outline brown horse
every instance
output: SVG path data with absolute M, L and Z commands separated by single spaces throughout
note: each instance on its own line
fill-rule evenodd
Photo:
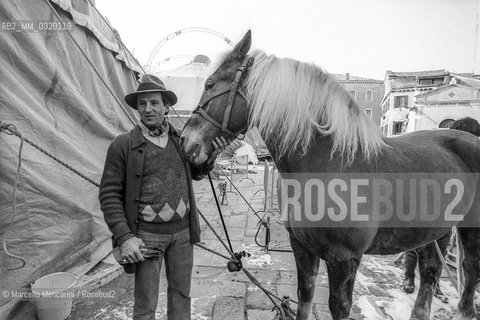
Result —
M 465 257 L 463 263 L 466 279 L 455 320 L 475 320 L 474 293 L 480 274 L 480 196 L 478 191 L 480 187 L 480 141 L 471 134 L 454 130 L 416 132 L 393 139 L 385 138 L 373 122 L 332 78 L 316 66 L 259 52 L 249 55 L 251 36 L 249 31 L 232 51 L 228 53 L 216 71 L 206 80 L 204 92 L 199 105 L 186 124 L 181 139 L 182 152 L 194 165 L 201 165 L 213 150 L 212 140 L 218 136 L 233 137 L 246 132 L 249 126 L 258 128 L 281 173 L 282 181 L 282 211 L 285 215 L 298 273 L 298 300 L 297 319 L 307 319 L 310 313 L 320 258 L 326 261 L 329 280 L 329 307 L 334 320 L 348 319 L 352 302 L 352 294 L 356 273 L 363 254 L 393 254 L 419 247 L 441 237 L 460 221 L 459 234 L 464 245 Z M 419 292 L 410 319 L 429 319 L 433 291 L 440 274 L 438 256 L 425 256 Z

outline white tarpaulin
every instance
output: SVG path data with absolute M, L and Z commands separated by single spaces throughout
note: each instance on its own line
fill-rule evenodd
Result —
M 250 144 L 244 141 L 243 141 L 241 146 L 237 149 L 235 150 L 234 155 L 237 160 L 238 158 L 237 162 L 240 164 L 247 164 L 247 160 L 250 163 L 254 164 L 258 164 L 258 159 L 254 149 Z M 241 158 L 246 160 L 242 163 L 240 159 Z
M 70 31 L 13 32 L 3 31 L 0 36 L 0 122 L 14 124 L 24 136 L 74 168 L 95 182 L 100 181 L 108 145 L 115 136 L 132 128 L 135 116 L 124 102 L 125 111 L 120 105 L 125 93 L 136 90 L 136 76 L 127 65 L 136 70 L 135 60 L 122 50 L 117 37 L 108 27 L 88 1 L 24 1 L 0 1 L 0 21 L 28 20 L 73 23 Z M 18 161 L 20 138 L 0 132 L 0 236 L 7 241 L 9 252 L 25 259 L 26 265 L 16 270 L 11 269 L 20 266 L 20 261 L 7 256 L 1 250 L 1 288 L 11 292 L 29 290 L 31 282 L 47 274 L 60 271 L 72 271 L 81 276 L 103 258 L 111 250 L 110 235 L 99 208 L 97 187 L 53 160 L 25 142 L 17 193 L 16 212 L 11 225 L 13 187 Z M 0 319 L 34 319 L 33 306 L 28 300 L 1 297 L 0 302 Z M 92 67 L 69 35 L 74 38 L 92 63 Z

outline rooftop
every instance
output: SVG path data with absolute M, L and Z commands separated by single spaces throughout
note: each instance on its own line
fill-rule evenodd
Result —
M 344 74 L 331 74 L 335 79 L 337 81 L 370 81 L 383 82 L 383 80 L 374 79 L 361 77 L 355 76 L 353 76 L 348 73 Z
M 447 73 L 449 72 L 444 69 L 441 69 L 437 70 L 418 71 L 410 72 L 396 72 L 389 70 L 387 70 L 386 75 L 386 80 L 387 78 L 400 77 L 426 77 L 443 76 L 449 74 Z

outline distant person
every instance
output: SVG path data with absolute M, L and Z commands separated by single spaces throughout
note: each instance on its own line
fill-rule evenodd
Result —
M 113 235 L 113 245 L 120 248 L 120 258 L 126 272 L 135 274 L 133 320 L 154 320 L 158 301 L 161 263 L 165 261 L 167 284 L 167 319 L 172 320 L 191 320 L 191 300 L 190 295 L 193 260 L 193 244 L 200 242 L 200 229 L 192 183 L 192 179 L 199 180 L 213 168 L 213 162 L 218 154 L 223 151 L 228 142 L 223 138 L 213 142 L 215 149 L 205 165 L 199 168 L 194 167 L 182 157 L 179 151 L 179 134 L 168 122 L 165 116 L 177 101 L 175 93 L 166 89 L 163 83 L 156 76 L 144 75 L 137 91 L 126 95 L 125 100 L 129 106 L 137 110 L 141 119 L 135 127 L 127 133 L 119 135 L 109 146 L 100 187 L 99 198 L 106 223 Z
M 463 131 L 468 132 L 478 137 L 480 137 L 480 123 L 476 120 L 470 117 L 466 117 L 460 119 L 453 122 L 450 128 L 451 129 L 459 130 Z
M 407 251 L 405 254 L 405 271 L 404 280 L 402 284 L 402 289 L 407 293 L 413 293 L 415 289 L 414 279 L 415 277 L 415 267 L 417 264 L 418 254 L 424 254 L 421 250 L 425 247 L 422 247 L 415 250 Z M 480 137 L 480 123 L 476 120 L 470 117 L 466 117 L 461 119 L 454 121 L 450 127 L 452 129 L 464 131 L 473 134 L 478 137 Z M 437 240 L 442 253 L 445 255 L 451 236 L 451 231 L 448 234 Z M 448 302 L 448 299 L 442 292 L 437 282 L 434 295 L 444 302 Z

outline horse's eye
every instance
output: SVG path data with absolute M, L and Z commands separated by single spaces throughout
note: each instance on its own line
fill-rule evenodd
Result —
M 208 90 L 213 88 L 214 86 L 214 82 L 212 81 L 207 81 L 205 84 L 205 90 Z

